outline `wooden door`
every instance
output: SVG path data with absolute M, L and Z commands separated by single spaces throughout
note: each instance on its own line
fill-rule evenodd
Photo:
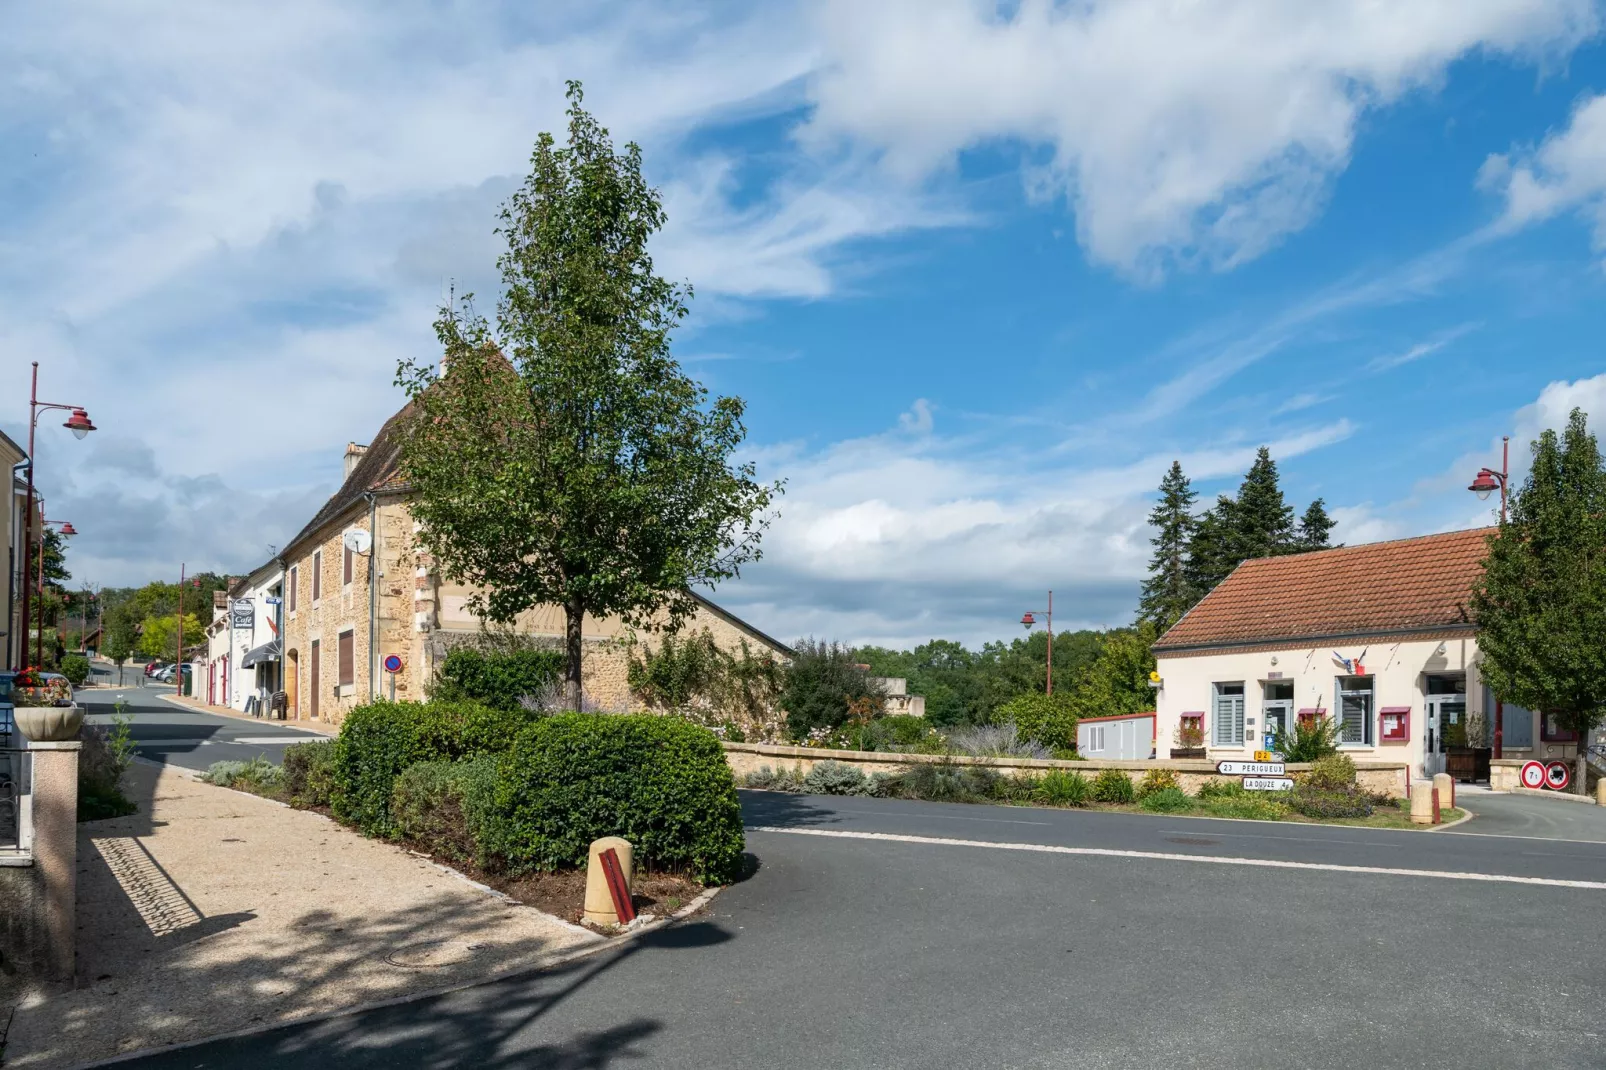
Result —
M 309 705 L 311 719 L 318 719 L 319 714 L 320 670 L 320 644 L 318 640 L 313 640 L 310 645 L 309 662 L 310 688 Z
M 287 688 L 288 692 L 287 699 L 288 716 L 300 719 L 299 696 L 299 656 L 297 651 L 291 650 L 287 656 Z

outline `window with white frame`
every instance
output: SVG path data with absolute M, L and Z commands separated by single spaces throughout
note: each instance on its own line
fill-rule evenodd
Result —
M 1088 744 L 1088 752 L 1103 752 L 1106 748 L 1105 724 L 1089 725 Z
M 1245 720 L 1245 689 L 1244 682 L 1214 683 L 1212 743 L 1217 746 L 1242 746 L 1244 742 Z
M 1337 693 L 1335 705 L 1339 721 L 1339 742 L 1344 745 L 1369 746 L 1373 744 L 1374 696 L 1373 676 L 1358 677 L 1342 677 L 1337 680 Z

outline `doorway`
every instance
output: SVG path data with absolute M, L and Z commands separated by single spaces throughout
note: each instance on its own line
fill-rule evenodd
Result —
M 286 668 L 287 716 L 299 720 L 300 716 L 299 701 L 299 651 L 292 649 L 287 654 Z
M 1263 686 L 1263 710 L 1262 749 L 1269 751 L 1275 750 L 1275 739 L 1280 734 L 1292 731 L 1294 724 L 1294 683 L 1290 681 L 1266 681 Z
M 1424 706 L 1423 775 L 1430 777 L 1447 771 L 1449 750 L 1453 747 L 1464 748 L 1468 746 L 1465 685 L 1465 677 L 1430 676 L 1427 680 Z
M 320 667 L 320 641 L 314 640 L 310 641 L 309 661 L 309 707 L 310 719 L 318 720 L 319 714 Z

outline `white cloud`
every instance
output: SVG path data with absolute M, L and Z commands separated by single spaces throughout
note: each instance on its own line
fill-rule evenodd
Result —
M 1480 327 L 1479 323 L 1468 323 L 1439 333 L 1430 339 L 1412 346 L 1403 352 L 1377 357 L 1367 363 L 1366 370 L 1375 373 L 1391 370 L 1422 359 L 1437 352 Z
M 1381 5 L 1365 0 L 1299 4 L 1276 0 L 1133 0 L 1068 4 L 1029 0 L 1006 6 L 983 0 L 834 0 L 818 16 L 828 63 L 810 81 L 817 110 L 805 134 L 818 146 L 844 140 L 878 156 L 890 172 L 916 180 L 948 167 L 967 149 L 1002 143 L 1020 144 L 1033 169 L 1032 187 L 1046 195 L 1066 195 L 1075 206 L 1079 237 L 1093 259 L 1131 272 L 1154 273 L 1172 261 L 1230 267 L 1258 255 L 1307 222 L 1324 203 L 1331 178 L 1346 166 L 1360 115 L 1441 79 L 1450 63 L 1476 50 L 1513 54 L 1564 53 L 1597 30 L 1598 14 L 1591 0 L 1425 0 L 1407 5 Z
M 1537 148 L 1489 156 L 1480 173 L 1480 185 L 1505 197 L 1505 211 L 1498 225 L 1502 229 L 1514 229 L 1573 210 L 1593 220 L 1595 249 L 1606 250 L 1606 94 L 1582 98 L 1577 104 L 1565 129 L 1550 133 Z

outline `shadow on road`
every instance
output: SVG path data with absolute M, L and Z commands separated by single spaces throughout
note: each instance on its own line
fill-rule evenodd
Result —
M 739 794 L 742 806 L 744 822 L 747 826 L 792 827 L 806 827 L 840 823 L 842 818 L 820 802 L 818 797 L 778 792 L 741 790 Z

